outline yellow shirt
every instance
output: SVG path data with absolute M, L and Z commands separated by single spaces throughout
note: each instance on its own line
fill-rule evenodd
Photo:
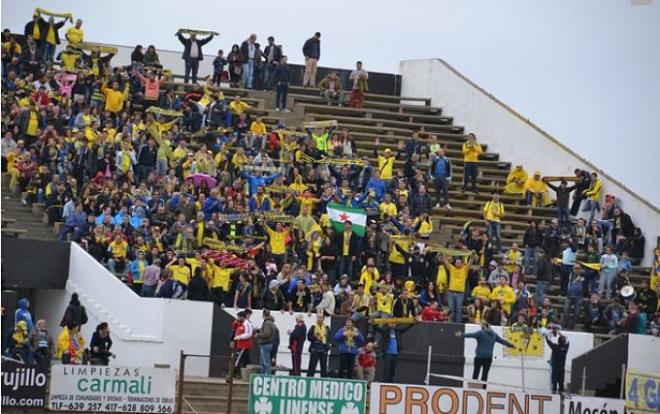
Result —
M 69 28 L 66 33 L 68 39 L 71 44 L 77 44 L 82 42 L 84 37 L 84 33 L 82 29 L 79 29 L 74 26 Z
M 117 113 L 122 111 L 124 99 L 124 95 L 121 91 L 108 88 L 104 86 L 102 90 L 105 96 L 106 101 L 105 104 L 105 110 L 113 113 Z
M 268 234 L 272 254 L 286 254 L 286 238 L 289 234 L 288 230 L 286 231 L 277 231 L 272 229 L 268 226 L 264 226 Z
M 422 236 L 428 236 L 432 233 L 433 229 L 433 225 L 431 220 L 423 220 L 419 226 L 417 233 Z M 413 223 L 413 227 L 416 227 L 419 222 L 420 224 L 420 222 L 419 218 L 416 218 Z
M 472 291 L 472 296 L 474 297 L 478 297 L 483 299 L 487 299 L 489 298 L 491 294 L 491 290 L 490 289 L 487 285 L 485 286 L 477 285 Z
M 359 283 L 364 285 L 365 291 L 369 292 L 371 287 L 374 282 L 378 282 L 380 278 L 379 270 L 374 267 L 372 272 L 369 272 L 365 265 L 362 270 L 360 279 Z
M 597 179 L 592 185 L 591 187 L 585 194 L 587 197 L 595 201 L 599 201 L 601 197 L 602 187 L 601 181 Z
M 250 129 L 253 134 L 256 134 L 261 135 L 266 134 L 266 127 L 264 123 L 262 122 L 253 121 L 251 125 Z
M 172 155 L 174 160 L 176 162 L 184 158 L 186 158 L 188 150 L 187 152 L 187 150 L 180 147 L 176 147 Z
M 396 217 L 397 215 L 397 208 L 395 204 L 390 202 L 391 203 L 386 203 L 384 202 L 379 204 L 379 209 L 381 213 L 381 219 L 384 219 L 385 215 L 389 216 L 390 217 Z
M 304 193 L 307 189 L 309 187 L 305 184 L 301 182 L 299 183 L 295 183 L 295 182 L 291 184 L 290 184 L 288 188 L 300 194 Z
M 240 103 L 235 101 L 232 101 L 229 106 L 231 112 L 232 112 L 239 115 L 243 113 L 249 108 L 248 104 L 242 101 Z
M 128 248 L 128 244 L 126 241 L 122 240 L 120 242 L 114 241 L 111 242 L 109 246 L 112 254 L 113 258 L 126 258 Z
M 546 184 L 546 183 L 539 179 L 538 180 L 534 178 L 534 176 L 530 177 L 529 177 L 525 183 L 524 189 L 525 191 L 529 191 L 537 193 L 542 192 L 548 192 L 548 188 Z
M 377 292 L 375 296 L 376 298 L 376 306 L 377 304 L 376 310 L 387 314 L 392 315 L 393 309 L 394 295 L 391 293 L 382 294 L 381 292 Z
M 27 135 L 34 136 L 36 135 L 39 124 L 38 121 L 38 116 L 37 112 L 33 111 L 31 111 L 29 120 L 26 132 Z
M 481 145 L 476 143 L 471 145 L 467 142 L 465 142 L 462 147 L 462 151 L 464 155 L 464 162 L 477 162 L 479 155 L 483 152 Z
M 448 278 L 446 268 L 443 266 L 438 266 L 438 270 L 436 276 L 436 287 L 439 293 L 444 293 L 447 287 L 448 282 Z
M 451 264 L 448 264 L 448 268 L 450 273 L 449 282 L 449 291 L 458 292 L 465 292 L 467 278 L 469 270 L 469 266 L 464 264 L 461 268 L 457 268 Z
M 378 167 L 381 174 L 381 179 L 388 180 L 392 179 L 393 173 L 392 175 L 395 158 L 394 156 L 385 157 L 380 155 L 378 157 Z
M 403 251 L 408 251 L 410 244 L 410 240 L 395 240 L 390 251 L 389 260 L 391 263 L 400 264 L 405 264 L 405 258 L 394 245 L 394 244 L 398 244 Z
M 344 234 L 342 250 L 342 255 L 347 257 L 350 253 L 350 244 L 352 236 L 352 232 L 347 233 L 345 232 Z M 348 236 L 345 235 L 348 234 Z
M 213 276 L 211 280 L 211 288 L 222 288 L 225 292 L 229 292 L 229 287 L 231 276 L 234 271 L 234 268 L 222 268 L 218 266 L 213 266 Z
M 172 276 L 173 280 L 181 283 L 187 286 L 188 283 L 191 277 L 191 271 L 188 266 L 175 264 L 176 265 L 169 266 L 172 272 Z
M 33 26 L 33 31 L 32 36 L 35 41 L 40 40 L 41 36 L 39 24 L 37 23 L 36 22 Z
M 49 25 L 47 34 L 46 38 L 46 42 L 51 43 L 49 44 L 55 45 L 56 43 L 55 33 L 54 29 L 52 25 Z
M 514 168 L 507 177 L 507 183 L 505 189 L 505 193 L 510 194 L 524 194 L 524 186 L 528 178 L 527 172 L 523 169 Z
M 488 201 L 484 206 L 483 212 L 485 212 L 487 220 L 499 223 L 501 218 L 504 214 L 504 206 L 501 201 L 497 203 L 491 202 L 493 201 Z
M 511 310 L 513 305 L 516 301 L 515 293 L 511 287 L 507 285 L 501 286 L 497 285 L 493 290 L 490 296 L 490 300 L 500 300 L 502 304 L 502 309 L 510 315 Z

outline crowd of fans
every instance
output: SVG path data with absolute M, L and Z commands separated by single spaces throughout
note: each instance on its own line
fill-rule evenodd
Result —
M 219 86 L 222 81 L 238 87 L 276 89 L 278 110 L 285 110 L 290 75 L 283 49 L 270 36 L 263 53 L 254 34 L 226 54 L 220 49 L 205 87 L 196 83 L 203 45 L 213 40 L 213 32 L 200 40 L 196 31 L 180 30 L 176 34 L 184 46 L 185 80 L 194 82 L 185 93 L 178 93 L 172 73 L 162 66 L 155 48 L 136 46 L 128 66 L 112 65 L 113 53 L 92 48 L 87 55 L 81 19 L 66 31 L 67 47 L 57 54 L 61 25 L 36 14 L 26 26 L 23 40 L 4 30 L 2 49 L 2 165 L 25 204 L 43 203 L 50 223 L 61 222 L 61 240 L 74 240 L 142 296 L 213 301 L 221 306 L 349 316 L 351 320 L 397 317 L 421 321 L 488 322 L 492 325 L 523 325 L 539 329 L 560 323 L 571 329 L 580 320 L 588 331 L 598 326 L 614 332 L 658 333 L 658 258 L 652 270 L 653 278 L 632 294 L 627 288 L 633 263 L 642 259 L 645 239 L 615 195 L 604 195 L 598 174 L 576 169 L 575 177 L 558 177 L 558 187 L 538 172 L 529 178 L 521 164 L 512 170 L 503 193 L 523 197 L 534 207 L 556 206 L 558 216 L 548 223 L 531 220 L 523 238 L 506 250 L 502 249 L 502 223 L 508 212 L 499 190 L 483 206 L 483 223 L 466 222 L 460 240 L 446 241 L 439 247 L 429 240 L 435 231 L 431 210 L 451 209 L 452 165 L 437 137 L 419 131 L 393 149 L 374 150 L 375 163 L 357 154 L 357 144 L 349 131 L 330 122 L 288 127 L 281 122 L 272 129 L 241 96 L 226 100 Z M 328 104 L 345 104 L 344 80 L 334 72 L 316 84 L 316 68 L 320 54 L 320 32 L 302 46 L 306 64 L 304 86 L 316 87 Z M 462 191 L 478 192 L 477 179 L 482 147 L 472 133 L 462 147 L 465 165 Z M 368 218 L 364 237 L 355 232 L 355 223 L 332 224 L 326 210 L 330 203 L 363 210 Z M 389 349 L 400 333 L 379 334 L 387 325 L 373 323 L 362 339 L 343 349 L 357 355 L 357 342 L 369 342 L 368 351 Z M 369 78 L 359 61 L 348 79 L 351 106 L 362 108 Z M 557 294 L 564 303 L 563 321 L 559 319 L 548 294 Z M 560 291 L 550 292 L 555 276 L 560 280 Z M 528 288 L 528 276 L 535 275 L 533 294 Z M 395 165 L 395 160 L 406 160 L 402 169 Z M 577 219 L 581 208 L 590 216 Z

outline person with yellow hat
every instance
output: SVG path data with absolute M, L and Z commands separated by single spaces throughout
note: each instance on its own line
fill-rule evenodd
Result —
M 528 179 L 528 175 L 523 167 L 522 163 L 518 163 L 515 168 L 511 170 L 507 177 L 507 183 L 505 187 L 504 193 L 507 194 L 523 195 L 525 192 L 524 188 L 526 183 Z
M 541 171 L 535 171 L 533 176 L 528 178 L 524 185 L 524 189 L 528 206 L 536 206 L 543 207 L 551 204 L 551 201 L 547 184 L 542 180 Z
M 3 355 L 21 361 L 28 365 L 32 364 L 33 356 L 28 337 L 29 337 L 28 324 L 24 319 L 17 322 L 13 333 L 9 335 L 5 343 Z

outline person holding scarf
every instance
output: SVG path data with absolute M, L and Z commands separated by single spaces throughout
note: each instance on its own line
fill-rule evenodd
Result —
M 352 379 L 355 362 L 356 357 L 364 341 L 364 337 L 358 329 L 354 327 L 352 319 L 347 318 L 345 322 L 345 326 L 336 332 L 335 337 L 339 347 L 340 359 L 339 378 Z
M 320 376 L 323 378 L 328 377 L 327 366 L 327 360 L 330 347 L 328 340 L 328 328 L 324 323 L 324 312 L 317 312 L 317 322 L 308 330 L 307 338 L 310 342 L 309 352 L 310 354 L 309 364 L 307 372 L 307 377 L 313 377 L 315 374 L 317 364 L 320 364 Z

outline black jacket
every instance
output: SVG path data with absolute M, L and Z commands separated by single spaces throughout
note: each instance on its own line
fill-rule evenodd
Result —
M 182 55 L 182 59 L 187 60 L 191 59 L 190 56 L 190 51 L 192 42 L 190 38 L 186 38 L 180 33 L 176 33 L 179 40 L 184 46 L 184 51 Z M 202 46 L 209 42 L 213 39 L 214 35 L 211 35 L 203 39 L 196 39 L 196 43 L 198 48 L 198 57 L 195 59 L 200 61 L 203 60 Z
M 248 40 L 244 40 L 240 47 L 241 61 L 245 63 L 248 62 L 249 58 L 249 49 Z M 260 44 L 257 42 L 255 42 L 254 45 L 255 48 L 254 59 L 255 62 L 260 62 L 261 60 L 261 55 Z
M 307 329 L 304 323 L 300 325 L 296 324 L 295 328 L 291 332 L 289 339 L 289 344 L 288 348 L 294 353 L 301 353 L 303 348 L 304 343 L 306 339 Z
M 406 301 L 400 297 L 394 301 L 393 308 L 393 317 L 416 317 L 415 308 L 412 299 L 408 298 Z M 404 300 L 405 302 L 406 306 L 404 311 Z
M 524 247 L 528 247 L 533 248 L 539 247 L 541 245 L 542 239 L 541 233 L 537 230 L 533 230 L 529 227 L 525 232 L 523 239 L 523 243 Z
M 432 203 L 431 198 L 428 193 L 421 195 L 419 194 L 415 196 L 412 201 L 412 214 L 415 216 L 419 216 L 423 212 L 431 213 Z
M 156 167 L 157 157 L 157 151 L 158 151 L 157 147 L 149 148 L 149 145 L 145 145 L 139 150 L 138 160 L 138 164 L 143 166 L 152 167 Z
M 39 18 L 38 22 L 40 33 L 40 39 L 33 39 L 36 41 L 45 41 L 47 36 L 50 24 L 45 20 L 43 18 Z M 53 27 L 56 44 L 60 44 L 60 40 L 58 30 L 65 25 L 65 20 L 57 23 L 53 23 Z M 25 25 L 24 30 L 24 36 L 32 36 L 34 25 L 34 21 L 32 20 Z
M 557 205 L 562 208 L 569 208 L 570 196 L 571 192 L 576 189 L 576 186 L 572 186 L 568 187 L 568 186 L 562 189 L 561 186 L 557 186 L 550 184 L 552 183 L 547 183 L 548 187 L 549 187 L 556 192 Z
M 539 259 L 537 269 L 537 281 L 543 281 L 548 283 L 552 283 L 553 277 L 553 266 L 550 260 L 547 256 L 544 256 Z
M 279 84 L 288 84 L 290 81 L 290 69 L 288 64 L 279 64 L 275 69 L 274 76 L 275 82 Z
M 187 292 L 187 299 L 195 301 L 202 301 L 207 300 L 208 296 L 208 286 L 206 282 L 200 275 L 195 275 L 190 281 L 188 285 Z
M 564 344 L 556 343 L 551 342 L 547 337 L 546 341 L 552 350 L 551 359 L 550 363 L 554 369 L 559 369 L 563 370 L 565 367 L 566 359 L 569 347 L 569 343 L 565 342 Z
M 262 306 L 264 309 L 275 310 L 283 310 L 286 304 L 286 300 L 281 290 L 277 289 L 274 294 L 271 289 L 266 289 L 263 294 L 262 299 Z
M 351 236 L 349 244 L 349 256 L 358 256 L 359 237 L 355 234 L 351 232 Z M 344 235 L 346 233 L 342 232 L 336 235 L 336 244 L 339 250 L 339 255 L 343 257 Z
M 282 56 L 282 49 L 281 45 L 267 45 L 264 50 L 262 54 L 264 59 L 268 62 L 268 57 L 270 53 L 270 49 L 274 47 L 273 56 L 274 62 L 279 62 Z
M 614 216 L 614 222 L 615 226 L 612 230 L 612 236 L 615 241 L 618 235 L 622 235 L 628 238 L 633 236 L 634 232 L 634 225 L 631 218 L 629 214 L 622 212 L 619 217 Z M 617 229 L 617 220 L 618 222 L 619 226 Z
M 382 334 L 379 343 L 378 350 L 381 355 L 385 353 L 388 348 L 388 344 L 390 337 L 389 327 L 382 328 L 374 325 L 374 329 L 378 331 Z M 403 349 L 401 342 L 401 337 L 403 333 L 410 329 L 415 325 L 410 324 L 402 328 L 391 328 L 395 330 L 395 338 L 397 342 L 397 349 L 400 355 Z
M 85 307 L 80 304 L 70 304 L 67 308 L 60 324 L 61 327 L 66 327 L 70 323 L 78 326 L 86 324 L 88 320 Z
M 307 58 L 320 59 L 320 41 L 312 37 L 305 41 L 302 49 L 304 57 Z

